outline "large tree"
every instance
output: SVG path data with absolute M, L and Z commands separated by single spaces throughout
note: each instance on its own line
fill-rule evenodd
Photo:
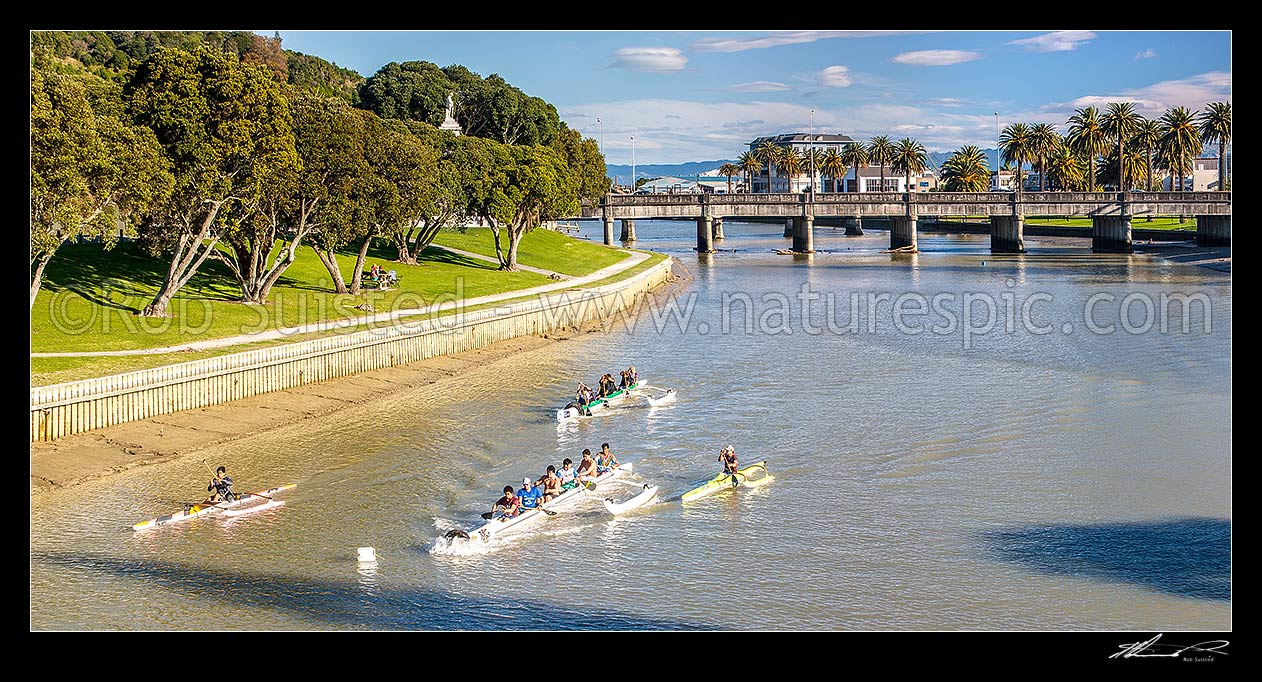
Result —
M 1066 140 L 1067 146 L 1084 159 L 1089 175 L 1088 191 L 1096 191 L 1095 159 L 1104 153 L 1108 147 L 1108 135 L 1103 126 L 1098 110 L 1093 106 L 1077 109 L 1069 121 L 1069 130 Z
M 120 118 L 121 103 L 117 89 L 89 75 L 78 76 L 55 73 L 47 62 L 40 61 L 31 71 L 31 141 L 30 304 L 32 308 L 41 285 L 44 268 L 63 242 L 83 236 L 97 237 L 107 249 L 115 245 L 120 228 L 130 230 L 152 205 L 164 201 L 172 190 L 174 179 L 153 131 Z
M 1147 191 L 1153 191 L 1153 182 L 1154 178 L 1153 169 L 1154 150 L 1159 144 L 1163 132 L 1159 121 L 1147 119 L 1142 119 L 1131 142 L 1134 147 L 1144 149 L 1146 165 L 1145 174 L 1147 182 Z M 1151 220 L 1150 214 L 1147 220 Z
M 1081 189 L 1085 178 L 1085 165 L 1079 155 L 1066 144 L 1061 144 L 1048 157 L 1046 162 L 1049 182 L 1056 190 L 1073 191 Z
M 1211 102 L 1198 118 L 1200 139 L 1203 144 L 1218 144 L 1218 191 L 1227 191 L 1226 174 L 1226 145 L 1230 143 L 1232 134 L 1231 127 L 1231 102 Z
M 1179 191 L 1185 191 L 1184 179 L 1193 172 L 1193 159 L 1201 150 L 1199 132 L 1195 124 L 1195 114 L 1184 107 L 1176 107 L 1167 111 L 1161 118 L 1164 133 L 1159 144 L 1159 160 L 1163 168 L 1172 173 L 1172 185 L 1171 190 L 1175 189 L 1173 179 L 1177 177 Z
M 742 171 L 746 174 L 747 183 L 747 192 L 752 193 L 752 178 L 761 171 L 762 163 L 753 152 L 747 151 L 741 154 L 738 159 L 738 164 Z
M 1142 119 L 1136 111 L 1134 103 L 1130 102 L 1114 103 L 1107 104 L 1105 113 L 1101 118 L 1101 124 L 1106 134 L 1116 142 L 1116 153 L 1112 154 L 1118 175 L 1114 176 L 1118 182 L 1119 191 L 1125 191 L 1125 187 L 1132 183 L 1127 183 L 1125 163 L 1132 156 L 1127 154 L 1124 149 L 1125 144 L 1137 131 Z
M 1016 192 L 1021 192 L 1023 188 L 1023 164 L 1027 161 L 1031 162 L 1037 158 L 1031 127 L 1024 123 L 1011 123 L 1004 128 L 999 141 L 1002 151 L 1004 164 L 1016 164 Z
M 848 145 L 844 148 L 840 154 L 840 160 L 843 165 L 841 172 L 841 177 L 844 185 L 844 179 L 847 172 L 845 167 L 850 167 L 855 169 L 856 181 L 856 192 L 860 191 L 859 187 L 861 180 L 859 168 L 867 167 L 869 160 L 869 156 L 867 148 L 863 145 L 856 142 Z
M 598 143 L 593 138 L 585 138 L 578 132 L 561 123 L 559 132 L 551 145 L 566 162 L 577 188 L 577 195 L 580 202 L 598 203 L 608 193 L 611 183 L 607 173 L 604 156 L 600 152 Z
M 952 154 L 942 165 L 942 177 L 946 191 L 953 192 L 985 192 L 989 184 L 990 174 L 985 154 L 977 146 L 963 146 Z
M 904 173 L 907 193 L 911 193 L 911 175 L 923 173 L 927 167 L 927 154 L 923 145 L 919 142 L 910 138 L 904 138 L 895 145 L 891 165 L 894 171 Z
M 1030 134 L 1031 150 L 1039 165 L 1040 178 L 1039 183 L 1039 190 L 1044 191 L 1046 187 L 1046 158 L 1056 150 L 1061 143 L 1060 135 L 1055 131 L 1055 125 L 1047 123 L 1037 123 L 1030 128 Z
M 521 238 L 545 220 L 576 212 L 578 208 L 576 185 L 563 159 L 553 149 L 542 146 L 511 146 L 492 143 L 489 148 L 493 161 L 485 174 L 489 181 L 486 188 L 488 192 L 480 207 L 481 215 L 490 222 L 501 270 L 512 271 L 517 270 L 517 251 Z M 503 243 L 503 237 L 507 238 L 507 249 Z
M 878 136 L 871 139 L 867 146 L 869 162 L 876 164 L 880 167 L 880 191 L 885 192 L 885 168 L 892 163 L 895 153 L 895 147 L 891 140 L 886 136 Z
M 847 171 L 847 165 L 842 155 L 838 153 L 835 148 L 830 148 L 826 152 L 820 165 L 820 169 L 823 174 L 830 178 L 831 188 L 833 192 L 838 192 L 837 185 L 838 178 L 844 178 Z
M 257 206 L 261 194 L 276 175 L 298 165 L 289 104 L 269 70 L 261 66 L 242 64 L 237 57 L 202 45 L 192 52 L 160 47 L 136 68 L 123 92 L 132 117 L 153 130 L 174 170 L 175 180 L 173 195 L 139 227 L 143 242 L 151 251 L 170 253 L 171 263 L 160 289 L 142 314 L 148 316 L 166 316 L 168 302 L 193 276 L 248 207 Z M 221 212 L 232 208 L 232 220 Z
M 734 163 L 729 162 L 721 165 L 718 170 L 720 174 L 727 177 L 728 188 L 727 192 L 732 194 L 732 178 L 741 173 L 740 167 Z
M 781 148 L 769 140 L 766 140 L 755 148 L 752 153 L 754 159 L 767 169 L 768 177 L 767 193 L 771 193 L 772 189 L 772 184 L 775 173 L 775 169 L 781 157 Z

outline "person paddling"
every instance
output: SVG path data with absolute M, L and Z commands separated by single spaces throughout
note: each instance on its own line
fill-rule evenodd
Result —
M 512 485 L 504 487 L 503 491 L 504 495 L 496 501 L 491 514 L 500 513 L 505 517 L 511 518 L 516 516 L 520 513 L 521 505 L 521 499 L 515 495 Z
M 733 448 L 729 445 L 721 450 L 719 457 L 719 461 L 723 464 L 723 473 L 735 475 L 738 473 L 738 461 L 737 456 Z
M 576 479 L 580 482 L 585 482 L 595 478 L 598 475 L 596 462 L 589 449 L 582 450 L 582 458 L 576 472 Z
M 543 500 L 544 495 L 541 489 L 533 485 L 533 481 L 529 478 L 524 478 L 523 482 L 523 486 L 517 493 L 522 510 L 531 510 L 537 508 Z
M 573 461 L 569 458 L 565 458 L 561 468 L 556 473 L 561 482 L 560 487 L 563 492 L 572 489 L 578 485 L 576 478 L 576 472 L 573 466 Z
M 207 491 L 212 493 L 206 501 L 210 503 L 221 502 L 225 501 L 230 502 L 238 498 L 232 491 L 233 480 L 226 473 L 225 466 L 219 466 L 214 472 L 214 477 L 207 487 Z
M 554 465 L 548 465 L 545 474 L 535 484 L 542 489 L 543 497 L 542 501 L 545 503 L 562 493 L 561 484 L 561 480 L 556 473 L 556 469 Z
M 596 470 L 598 475 L 606 473 L 621 464 L 610 450 L 609 443 L 602 443 L 601 450 L 596 456 Z

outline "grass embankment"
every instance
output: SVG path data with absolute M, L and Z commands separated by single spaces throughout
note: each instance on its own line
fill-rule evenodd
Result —
M 534 272 L 504 273 L 491 264 L 432 248 L 423 253 L 416 267 L 386 261 L 394 252 L 388 245 L 372 249 L 368 261 L 399 272 L 401 288 L 389 291 L 363 291 L 359 296 L 332 294 L 327 271 L 307 248 L 279 282 L 267 306 L 248 306 L 235 301 L 239 289 L 224 266 L 209 261 L 172 303 L 173 317 L 154 321 L 133 314 L 150 300 L 160 283 L 167 263 L 149 258 L 132 244 L 124 244 L 107 253 L 94 244 L 68 245 L 50 262 L 44 287 L 32 312 L 32 350 L 36 352 L 72 352 L 169 346 L 336 318 L 364 317 L 369 314 L 352 308 L 367 301 L 380 313 L 394 308 L 426 306 L 445 293 L 447 301 L 459 291 L 467 298 L 533 287 L 550 281 Z M 362 323 L 332 331 L 294 334 L 287 337 L 208 350 L 127 356 L 31 358 L 32 385 L 45 385 L 165 365 L 368 329 L 375 323 Z M 579 275 L 591 273 L 627 256 L 623 253 L 542 229 L 525 236 L 520 263 Z M 461 236 L 465 250 L 471 244 L 494 250 L 488 229 L 472 229 Z M 612 283 L 643 271 L 666 257 L 655 253 L 648 261 L 592 285 Z M 345 277 L 354 265 L 354 253 L 338 255 Z M 550 258 L 536 261 L 540 243 Z M 463 308 L 467 313 L 503 302 Z
M 582 276 L 612 265 L 627 257 L 623 253 L 586 240 L 574 239 L 552 230 L 534 230 L 522 239 L 518 251 L 518 261 L 523 264 L 572 276 Z M 444 231 L 435 239 L 435 243 L 492 257 L 495 256 L 493 235 L 489 228 L 469 228 L 466 232 Z M 502 239 L 502 248 L 507 249 L 507 237 Z
M 1132 229 L 1177 230 L 1195 230 L 1197 225 L 1194 217 L 1182 222 L 1175 216 L 1156 216 L 1150 222 L 1144 217 L 1132 217 Z M 1092 218 L 1073 218 L 1030 216 L 1025 216 L 1024 225 L 1029 226 L 1052 226 L 1081 228 L 1088 229 L 1092 227 Z M 942 216 L 937 218 L 937 222 L 989 223 L 988 216 Z

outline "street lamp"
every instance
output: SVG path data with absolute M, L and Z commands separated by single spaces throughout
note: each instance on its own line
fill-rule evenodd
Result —
M 810 128 L 809 151 L 810 156 L 809 160 L 810 166 L 810 191 L 812 198 L 815 191 L 815 167 L 814 163 L 815 159 L 814 150 L 814 121 L 815 111 L 812 107 L 810 111 Z
M 631 191 L 634 195 L 636 188 L 635 186 L 636 182 L 636 173 L 635 150 L 635 137 L 631 135 L 630 139 L 632 144 L 632 151 L 633 171 L 631 181 Z
M 995 185 L 996 189 L 1002 189 L 1001 184 L 1000 167 L 1001 169 L 1000 142 L 1000 137 L 999 116 L 997 112 L 994 113 L 996 124 L 996 156 L 995 179 Z
M 604 146 L 603 129 L 603 124 L 600 118 L 597 116 L 597 122 L 600 127 L 600 151 L 603 157 L 604 152 L 603 150 Z

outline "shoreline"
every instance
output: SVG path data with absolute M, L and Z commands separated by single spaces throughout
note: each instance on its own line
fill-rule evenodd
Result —
M 309 419 L 327 416 L 365 401 L 440 382 L 458 380 L 467 371 L 548 346 L 602 331 L 607 322 L 595 319 L 562 333 L 522 336 L 456 354 L 440 356 L 413 363 L 372 370 L 345 377 L 267 393 L 207 407 L 186 410 L 31 444 L 30 467 L 31 496 L 43 495 L 99 479 L 140 466 L 168 461 L 198 452 L 207 447 L 227 443 Z M 674 274 L 664 286 L 658 286 L 649 294 L 659 301 L 689 286 L 693 277 L 678 259 L 673 259 Z

